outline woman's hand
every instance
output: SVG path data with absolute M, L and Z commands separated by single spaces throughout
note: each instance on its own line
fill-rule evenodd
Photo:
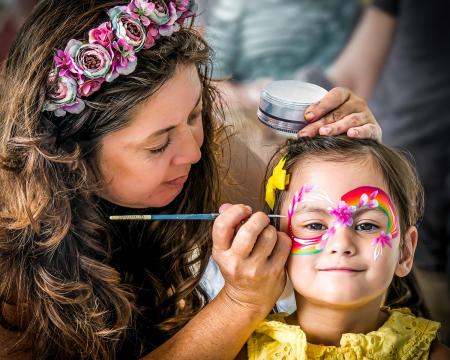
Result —
M 221 270 L 225 280 L 225 285 L 221 293 L 233 302 L 257 313 L 263 318 L 267 315 L 282 292 L 286 281 L 285 270 L 285 264 L 291 248 L 291 241 L 287 235 L 277 231 L 273 226 L 269 225 L 269 219 L 266 214 L 259 212 L 253 214 L 249 207 L 242 205 L 227 205 L 221 207 L 222 212 L 215 221 L 213 228 L 213 257 Z
M 318 135 L 336 135 L 346 133 L 349 137 L 358 138 L 367 138 L 374 139 L 381 142 L 382 132 L 380 127 L 366 103 L 365 100 L 355 95 L 349 89 L 337 87 L 331 90 L 318 102 L 309 106 L 305 112 L 305 119 L 311 123 L 304 128 L 297 134 L 300 136 L 308 136 L 312 137 Z

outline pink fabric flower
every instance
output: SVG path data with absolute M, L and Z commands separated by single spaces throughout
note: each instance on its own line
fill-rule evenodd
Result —
M 89 31 L 89 42 L 92 43 L 96 43 L 101 45 L 106 48 L 109 47 L 114 38 L 114 36 L 110 22 L 106 22 L 104 23 L 103 23 L 99 26 Z
M 83 101 L 77 97 L 77 83 L 75 79 L 65 76 L 60 76 L 53 71 L 49 75 L 47 81 L 47 85 L 49 88 L 48 96 L 44 104 L 43 109 L 47 111 L 53 111 L 56 116 L 65 116 L 66 112 L 75 113 L 79 113 L 84 109 L 85 105 Z
M 75 46 L 71 50 L 71 56 L 77 72 L 87 78 L 92 79 L 103 77 L 108 73 L 111 65 L 111 57 L 109 51 L 100 44 L 92 43 L 94 44 L 84 44 L 80 46 Z
M 354 213 L 356 209 L 354 206 L 350 206 L 344 201 L 340 201 L 337 207 L 331 208 L 328 209 L 330 214 L 336 218 L 335 222 L 336 226 L 351 226 L 353 223 L 353 213 Z
M 183 12 L 187 10 L 188 10 L 191 5 L 191 1 L 189 0 L 176 0 L 176 7 L 177 11 Z
M 149 17 L 153 12 L 155 8 L 155 4 L 151 2 L 150 4 L 147 0 L 132 0 L 127 7 L 127 11 L 133 19 L 140 20 L 144 26 L 150 26 L 150 21 Z
M 134 47 L 135 51 L 139 51 L 143 47 L 146 40 L 146 30 L 139 20 L 132 17 L 126 12 L 128 8 L 119 6 L 112 9 L 111 8 L 108 12 L 113 30 L 117 38 L 123 39 L 130 45 Z
M 55 56 L 54 55 L 54 60 L 55 64 L 58 69 L 58 72 L 59 76 L 64 76 L 73 77 L 72 72 L 71 74 L 71 69 L 73 69 L 73 64 L 72 59 L 69 54 L 62 50 L 58 49 Z
M 117 41 L 113 42 L 111 50 L 113 55 L 113 60 L 111 70 L 106 77 L 106 81 L 110 82 L 117 78 L 120 74 L 127 75 L 131 73 L 135 70 L 137 63 L 137 58 L 133 46 L 129 45 L 124 39 L 120 39 Z
M 78 84 L 78 90 L 77 92 L 78 96 L 82 96 L 85 97 L 89 96 L 100 89 L 102 84 L 104 81 L 104 79 L 91 79 L 86 81 L 85 81 Z
M 160 35 L 165 36 L 169 36 L 180 29 L 180 25 L 176 22 L 177 18 L 177 13 L 174 2 L 170 2 L 168 8 L 168 21 L 164 24 L 163 24 L 159 27 L 159 31 Z
M 157 27 L 153 24 L 149 24 L 151 25 L 147 28 L 147 32 L 146 41 L 144 44 L 144 48 L 147 49 L 151 48 L 155 43 L 156 39 L 158 39 L 159 35 L 159 31 Z

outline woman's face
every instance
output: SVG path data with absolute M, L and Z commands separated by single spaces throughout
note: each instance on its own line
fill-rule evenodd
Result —
M 191 166 L 200 160 L 201 156 L 200 148 L 203 142 L 202 109 L 202 88 L 198 74 L 194 65 L 180 66 L 173 77 L 169 80 L 151 97 L 137 108 L 128 126 L 105 136 L 102 140 L 99 158 L 100 170 L 106 184 L 100 195 L 109 201 L 123 206 L 136 208 L 153 207 L 162 207 L 170 203 L 181 192 L 190 172 Z

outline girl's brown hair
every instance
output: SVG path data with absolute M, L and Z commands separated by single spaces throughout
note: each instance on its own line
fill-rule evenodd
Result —
M 59 359 L 80 358 L 113 359 L 126 333 L 136 327 L 136 318 L 159 314 L 149 320 L 166 338 L 177 331 L 201 308 L 206 300 L 198 285 L 200 276 L 207 264 L 211 248 L 208 223 L 168 222 L 152 228 L 130 226 L 127 230 L 128 239 L 120 239 L 106 219 L 106 215 L 95 193 L 102 186 L 96 157 L 103 136 L 126 126 L 134 107 L 147 99 L 172 77 L 180 64 L 193 64 L 197 67 L 202 86 L 204 140 L 201 160 L 192 167 L 190 177 L 183 191 L 165 210 L 173 212 L 207 212 L 216 209 L 218 190 L 215 137 L 220 130 L 213 121 L 216 93 L 210 82 L 210 50 L 200 36 L 193 28 L 185 27 L 170 36 L 159 39 L 153 48 L 139 51 L 137 68 L 132 74 L 119 77 L 85 100 L 87 108 L 79 115 L 71 114 L 59 119 L 42 110 L 45 98 L 47 76 L 52 67 L 55 48 L 63 48 L 70 39 L 84 39 L 88 30 L 107 20 L 106 10 L 118 5 L 127 5 L 125 1 L 61 0 L 42 0 L 36 7 L 15 40 L 2 73 L 0 96 L 0 263 L 0 304 L 11 303 L 26 309 L 24 317 L 20 323 L 20 340 L 10 351 L 21 349 L 25 343 L 31 343 L 33 357 Z M 137 244 L 138 249 L 128 256 L 148 250 L 137 277 L 128 262 L 114 260 L 113 252 L 122 241 Z M 149 348 L 137 340 L 137 353 Z M 161 339 L 150 340 L 151 346 L 157 346 Z M 146 289 L 146 296 L 141 296 L 139 289 Z
M 375 165 L 381 173 L 398 212 L 400 231 L 402 237 L 410 226 L 417 226 L 423 214 L 424 198 L 423 188 L 416 171 L 407 157 L 399 151 L 369 139 L 352 139 L 345 136 L 329 137 L 318 137 L 313 138 L 303 137 L 296 140 L 289 140 L 274 156 L 267 170 L 266 181 L 272 172 L 274 167 L 282 157 L 286 157 L 286 162 L 284 168 L 290 174 L 306 160 L 310 161 L 317 159 L 335 162 L 342 162 L 355 161 L 364 164 L 370 163 Z M 417 287 L 413 289 L 405 284 L 415 285 L 411 275 L 405 282 L 395 277 L 388 293 L 387 304 L 398 306 L 410 306 L 419 314 L 426 312 Z M 274 212 L 278 214 L 285 197 L 285 191 L 276 190 Z

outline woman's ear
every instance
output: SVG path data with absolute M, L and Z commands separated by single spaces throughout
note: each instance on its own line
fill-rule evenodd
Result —
M 404 236 L 403 246 L 400 250 L 399 262 L 396 267 L 395 274 L 400 277 L 404 277 L 404 276 L 408 275 L 412 268 L 414 255 L 417 244 L 418 238 L 418 232 L 416 226 L 411 226 L 406 232 Z

